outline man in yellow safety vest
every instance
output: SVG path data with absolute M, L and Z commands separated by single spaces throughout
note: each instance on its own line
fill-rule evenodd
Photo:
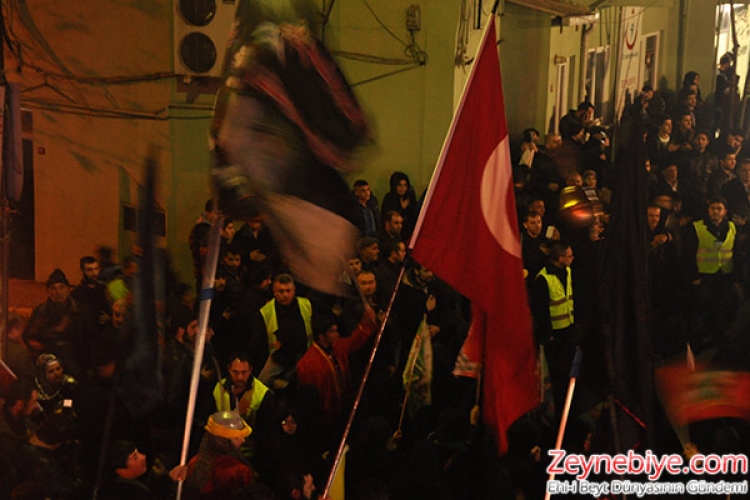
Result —
M 216 411 L 231 411 L 239 415 L 255 432 L 256 436 L 270 424 L 272 414 L 275 408 L 275 397 L 272 391 L 252 374 L 253 370 L 249 354 L 242 352 L 237 352 L 230 355 L 227 371 L 229 376 L 217 382 L 213 392 Z M 253 456 L 255 438 L 246 441 L 242 451 L 247 456 Z
M 534 317 L 536 336 L 537 340 L 543 347 L 548 366 L 555 399 L 555 405 L 558 410 L 562 407 L 564 394 L 575 346 L 574 332 L 575 328 L 572 273 L 570 267 L 574 258 L 573 251 L 569 244 L 555 241 L 551 249 L 550 260 L 537 274 L 532 292 L 532 310 Z
M 709 199 L 707 205 L 707 216 L 688 227 L 685 237 L 685 255 L 694 258 L 692 268 L 688 270 L 693 289 L 691 308 L 692 319 L 688 339 L 693 350 L 700 350 L 720 339 L 733 318 L 735 307 L 734 301 L 739 273 L 735 272 L 737 229 L 734 222 L 728 220 L 726 202 L 723 197 L 717 196 Z
M 313 343 L 312 326 L 311 322 L 313 310 L 310 300 L 296 295 L 296 288 L 292 276 L 288 274 L 280 274 L 275 277 L 272 286 L 274 298 L 262 307 L 257 315 L 252 329 L 257 337 L 258 350 L 268 354 L 257 378 L 276 391 L 285 388 L 296 363 Z M 262 336 L 266 339 L 258 338 Z

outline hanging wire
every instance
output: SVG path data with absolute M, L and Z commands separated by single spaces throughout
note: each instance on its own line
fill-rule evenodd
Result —
M 419 64 L 415 64 L 415 65 L 405 68 L 397 70 L 374 77 L 359 81 L 350 85 L 352 87 L 354 87 L 362 85 L 383 79 L 392 76 L 415 69 L 419 68 L 420 66 Z
M 59 113 L 73 115 L 90 116 L 103 118 L 149 120 L 163 121 L 170 120 L 208 120 L 212 119 L 211 109 L 206 108 L 207 113 L 204 115 L 187 116 L 173 115 L 169 112 L 171 108 L 180 108 L 172 106 L 153 111 L 148 111 L 128 110 L 108 108 L 98 108 L 87 106 L 72 104 L 64 104 L 42 100 L 30 99 L 23 101 L 25 107 Z M 195 108 L 201 110 L 201 108 Z
M 381 27 L 395 39 L 405 46 L 408 46 L 409 44 L 396 35 L 390 28 L 384 24 L 373 9 L 369 4 L 367 0 L 362 0 L 363 3 L 370 12 Z
M 363 62 L 375 64 L 390 65 L 410 65 L 414 63 L 414 59 L 405 59 L 387 58 L 354 52 L 338 50 L 331 50 L 330 53 L 338 57 Z
M 404 52 L 406 56 L 415 61 L 420 65 L 425 65 L 428 60 L 428 55 L 418 44 L 414 36 L 414 32 L 410 29 L 410 39 L 411 43 L 405 48 Z

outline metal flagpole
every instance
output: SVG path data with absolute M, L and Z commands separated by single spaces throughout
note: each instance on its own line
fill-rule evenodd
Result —
M 214 281 L 218 260 L 221 238 L 220 232 L 224 219 L 222 217 L 213 223 L 209 235 L 209 244 L 207 257 L 204 266 L 201 289 L 199 297 L 200 304 L 199 308 L 198 331 L 196 341 L 188 404 L 186 416 L 180 464 L 182 466 L 186 465 L 197 395 L 198 385 L 205 346 L 205 341 L 213 292 Z M 178 486 L 176 500 L 181 500 L 184 481 L 179 481 Z M 215 198 L 214 203 L 214 211 L 218 203 Z
M 385 326 L 387 322 L 405 271 L 406 260 L 401 268 L 400 272 L 397 279 L 396 286 L 391 296 L 387 310 L 385 312 L 384 317 L 377 335 L 363 376 L 346 425 L 328 478 L 327 483 L 323 492 L 321 498 L 327 498 L 330 490 L 344 450 L 350 429 L 364 391 L 364 388 L 381 341 Z
M 580 348 L 577 347 L 575 353 L 571 369 L 568 389 L 559 427 L 554 449 L 559 451 L 562 447 L 562 443 L 571 405 L 577 379 L 579 373 L 582 354 Z M 546 500 L 550 500 L 551 492 L 547 488 L 544 499 Z M 554 480 L 555 474 L 551 473 L 548 479 L 548 483 Z
M 10 208 L 8 198 L 8 177 L 5 172 L 8 167 L 4 147 L 0 153 L 0 208 L 2 212 L 0 216 L 2 227 L 2 251 L 1 271 L 2 275 L 0 282 L 0 315 L 0 357 L 6 360 L 7 352 L 7 319 L 8 315 L 9 257 L 10 246 L 9 242 L 10 234 L 9 228 L 10 220 L 9 212 Z M 6 97 L 5 59 L 4 61 L 5 20 L 0 7 L 0 87 L 2 87 L 2 96 L 0 104 L 4 109 Z M 0 133 L 0 148 L 3 143 L 2 137 L 4 133 Z M 0 113 L 1 118 L 5 113 Z M 0 125 L 4 124 L 1 120 Z

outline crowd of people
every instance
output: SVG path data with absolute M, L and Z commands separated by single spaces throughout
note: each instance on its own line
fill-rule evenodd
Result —
M 560 134 L 548 134 L 543 145 L 538 145 L 539 133 L 533 129 L 525 130 L 523 140 L 515 149 L 514 180 L 521 223 L 522 251 L 537 341 L 546 356 L 556 413 L 560 411 L 576 347 L 588 348 L 602 341 L 602 266 L 611 220 L 628 215 L 614 212 L 623 169 L 635 169 L 645 177 L 643 192 L 625 194 L 631 205 L 643 201 L 648 261 L 639 265 L 646 275 L 634 277 L 634 284 L 648 284 L 647 310 L 637 311 L 640 321 L 648 322 L 650 368 L 673 362 L 723 369 L 747 371 L 746 304 L 750 274 L 750 154 L 743 130 L 729 126 L 727 102 L 731 101 L 729 80 L 736 80 L 727 67 L 730 58 L 723 58 L 715 107 L 702 102 L 697 72 L 686 73 L 683 87 L 673 100 L 645 85 L 631 107 L 626 110 L 622 123 L 637 124 L 637 140 L 618 150 L 620 161 L 612 162 L 607 130 L 593 124 L 593 105 L 584 101 L 559 123 Z M 747 425 L 740 420 L 722 419 L 700 424 L 700 451 L 747 453 L 750 444 Z M 678 453 L 682 449 L 665 414 L 659 409 L 656 423 L 660 449 Z M 573 411 L 585 437 L 571 446 L 591 446 L 591 406 L 575 406 Z M 591 380 L 580 389 L 604 394 L 608 389 Z M 589 378 L 607 380 L 605 362 Z M 586 225 L 576 223 L 582 212 L 591 218 Z M 651 386 L 634 389 L 647 395 Z M 619 258 L 630 258 L 624 248 Z M 639 342 L 633 331 L 632 342 Z M 589 366 L 599 361 L 588 359 Z
M 4 395 L 3 417 L 0 427 L 1 496 L 12 498 L 86 498 L 96 491 L 100 498 L 169 498 L 183 480 L 185 498 L 311 498 L 327 484 L 333 460 L 382 321 L 406 256 L 405 240 L 415 221 L 418 203 L 407 175 L 397 171 L 381 207 L 364 180 L 354 183 L 351 203 L 369 212 L 371 227 L 363 228 L 348 262 L 352 272 L 341 275 L 353 291 L 349 297 L 325 295 L 295 282 L 259 214 L 240 222 L 224 219 L 204 356 L 199 378 L 187 467 L 179 466 L 195 348 L 198 337 L 197 298 L 207 253 L 209 229 L 222 217 L 209 200 L 188 238 L 195 265 L 195 286 L 168 281 L 160 359 L 161 399 L 146 415 L 133 415 L 119 397 L 130 389 L 119 375 L 134 344 L 130 322 L 141 256 L 126 257 L 119 266 L 89 255 L 80 259 L 81 282 L 74 286 L 59 268 L 46 281 L 48 299 L 33 310 L 30 318 L 10 317 L 8 365 L 18 378 Z M 349 435 L 345 490 L 350 498 L 413 498 L 412 491 L 459 492 L 471 481 L 461 473 L 477 453 L 471 438 L 473 400 L 461 397 L 475 392 L 449 375 L 468 324 L 462 299 L 424 268 L 412 262 L 405 273 Z M 433 343 L 435 374 L 432 404 L 401 414 L 404 393 L 403 374 L 412 342 L 425 316 Z M 424 469 L 417 476 L 411 472 L 416 462 Z
M 724 333 L 733 319 L 748 282 L 748 254 L 750 203 L 750 154 L 741 129 L 716 130 L 717 122 L 704 118 L 713 114 L 702 108 L 698 74 L 689 71 L 675 105 L 666 110 L 664 101 L 647 84 L 628 113 L 639 118 L 644 127 L 646 186 L 651 296 L 658 356 L 665 358 L 683 351 L 687 342 L 695 352 L 722 346 L 726 341 Z M 590 103 L 582 102 L 577 111 L 571 111 L 560 123 L 560 135 L 549 134 L 543 146 L 537 146 L 538 132 L 532 129 L 526 131 L 515 168 L 516 197 L 519 202 L 524 263 L 531 283 L 530 293 L 538 337 L 552 336 L 547 303 L 550 295 L 562 295 L 561 289 L 553 293 L 552 287 L 566 289 L 568 280 L 572 279 L 576 304 L 567 306 L 571 313 L 575 309 L 575 322 L 590 330 L 595 319 L 591 314 L 591 299 L 597 292 L 596 259 L 607 233 L 612 192 L 617 190 L 615 166 L 609 161 L 609 141 L 603 129 L 590 125 L 593 109 Z M 591 203 L 595 219 L 583 229 L 570 227 L 559 210 L 560 194 L 580 186 L 580 199 Z M 550 280 L 549 275 L 557 273 L 558 280 Z
M 105 256 L 80 258 L 81 282 L 75 287 L 58 268 L 47 279 L 48 300 L 36 307 L 28 320 L 17 315 L 8 318 L 8 365 L 18 377 L 5 393 L 0 428 L 0 498 L 42 498 L 171 498 L 182 481 L 185 498 L 287 499 L 314 498 L 326 483 L 363 374 L 370 373 L 349 433 L 345 486 L 349 499 L 431 499 L 543 497 L 547 448 L 551 449 L 574 350 L 597 334 L 597 260 L 610 223 L 609 204 L 617 191 L 608 129 L 593 125 L 594 105 L 584 102 L 560 121 L 560 134 L 548 134 L 541 145 L 539 131 L 528 129 L 512 153 L 523 260 L 536 345 L 542 348 L 549 380 L 540 408 L 518 420 L 508 432 L 509 450 L 500 457 L 481 428 L 475 379 L 453 377 L 452 370 L 471 320 L 467 301 L 420 264 L 407 257 L 407 246 L 421 206 L 407 173 L 394 172 L 381 205 L 363 178 L 352 183 L 352 205 L 360 234 L 341 279 L 352 286 L 349 298 L 322 294 L 295 281 L 259 212 L 239 221 L 223 217 L 210 199 L 188 237 L 194 268 L 194 285 L 168 279 L 158 373 L 153 380 L 163 380 L 160 401 L 145 415 L 133 415 L 117 396 L 128 389 L 117 376 L 134 342 L 126 325 L 131 310 L 140 257 L 129 256 L 118 266 Z M 750 258 L 750 158 L 740 130 L 716 130 L 714 122 L 704 123 L 698 75 L 690 72 L 672 110 L 646 85 L 629 111 L 650 125 L 642 138 L 649 159 L 641 166 L 647 177 L 649 258 L 654 354 L 662 360 L 685 352 L 688 343 L 698 355 L 745 343 L 731 326 L 746 288 Z M 197 306 L 212 227 L 222 219 L 222 241 L 197 392 L 187 466 L 179 465 L 198 330 Z M 407 406 L 404 385 L 412 343 L 424 320 L 433 347 L 429 397 Z M 601 404 L 580 404 L 564 446 L 569 450 L 588 452 Z M 561 193 L 580 192 L 579 200 L 591 206 L 591 223 L 574 227 L 560 212 Z M 372 347 L 380 337 L 379 350 L 371 361 Z M 732 444 L 747 448 L 740 435 Z

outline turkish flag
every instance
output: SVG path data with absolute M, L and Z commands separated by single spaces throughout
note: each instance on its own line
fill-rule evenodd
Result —
M 493 15 L 489 19 L 479 51 L 447 136 L 410 244 L 413 258 L 472 301 L 473 319 L 472 330 L 462 351 L 463 360 L 483 364 L 483 421 L 496 436 L 500 455 L 507 450 L 506 430 L 515 420 L 539 404 L 535 370 L 536 358 L 526 291 L 522 273 L 523 267 L 513 188 L 509 144 Z

